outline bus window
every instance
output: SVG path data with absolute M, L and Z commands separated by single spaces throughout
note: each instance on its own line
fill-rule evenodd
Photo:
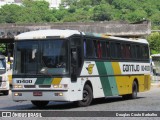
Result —
M 137 59 L 141 59 L 142 57 L 141 53 L 141 49 L 139 45 L 136 45 L 136 49 Z
M 126 58 L 129 59 L 131 58 L 131 48 L 130 44 L 126 44 Z
M 116 58 L 116 53 L 115 44 L 116 43 L 112 42 L 111 41 L 110 48 L 111 52 L 110 50 L 111 56 L 112 58 Z
M 97 45 L 98 51 L 98 58 L 102 58 L 102 51 L 100 42 L 99 40 Z
M 100 43 L 101 49 L 102 58 L 106 58 L 107 56 L 107 47 L 105 43 L 105 41 L 101 41 Z
M 149 55 L 147 51 L 148 51 L 148 47 L 146 46 L 142 46 L 142 55 L 143 59 L 148 59 L 149 57 Z
M 94 50 L 94 46 L 93 41 L 88 39 L 87 41 L 86 39 L 86 57 L 89 58 L 94 58 L 94 54 L 95 54 Z
M 133 45 L 131 47 L 131 55 L 133 59 L 136 59 L 136 47 L 137 46 Z
M 121 44 L 121 50 L 122 58 L 125 59 L 126 57 L 126 55 L 125 44 Z
M 108 59 L 110 56 L 110 49 L 109 46 L 110 48 L 110 43 L 108 42 L 106 42 L 106 54 Z
M 121 58 L 121 44 L 119 43 L 114 44 L 117 46 L 115 46 L 116 54 L 116 58 Z
M 94 47 L 94 58 L 98 58 L 98 43 L 95 39 L 93 42 L 94 44 L 93 49 Z

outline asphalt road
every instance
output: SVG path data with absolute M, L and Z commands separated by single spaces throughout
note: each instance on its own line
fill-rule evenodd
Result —
M 40 109 L 44 111 L 48 110 L 57 111 L 62 111 L 60 110 L 67 111 L 89 111 L 160 111 L 160 88 L 156 87 L 155 88 L 151 88 L 151 90 L 146 92 L 140 93 L 138 93 L 138 98 L 133 100 L 124 100 L 120 97 L 107 97 L 109 98 L 95 100 L 90 106 L 86 107 L 77 107 L 74 103 L 70 103 L 66 102 L 67 103 L 61 102 L 50 102 L 49 105 L 42 109 Z M 0 95 L 0 111 L 13 110 L 25 110 L 29 111 L 36 110 L 40 110 L 36 107 L 32 105 L 30 101 L 20 102 L 16 102 L 12 101 L 11 91 L 10 94 L 7 96 Z

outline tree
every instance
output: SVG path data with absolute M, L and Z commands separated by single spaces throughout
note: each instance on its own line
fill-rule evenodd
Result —
M 22 8 L 20 6 L 13 4 L 9 5 L 5 5 L 1 7 L 3 8 L 0 9 L 0 16 L 1 20 L 0 20 L 2 24 L 4 22 L 9 23 L 13 23 L 17 22 L 18 18 L 21 14 L 21 12 Z
M 112 7 L 108 4 L 101 4 L 96 6 L 95 6 L 93 10 L 93 15 L 92 19 L 95 21 L 106 21 L 104 20 L 108 21 L 113 19 L 113 16 L 112 11 L 113 11 Z
M 125 20 L 127 20 L 131 22 L 136 22 L 141 21 L 145 19 L 147 19 L 147 13 L 143 10 L 138 10 L 140 9 L 133 11 L 135 12 L 130 12 L 126 14 L 125 15 Z

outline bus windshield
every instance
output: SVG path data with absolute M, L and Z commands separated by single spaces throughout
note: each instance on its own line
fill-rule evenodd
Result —
M 55 75 L 59 75 L 68 74 L 68 67 L 67 63 L 68 56 L 66 40 L 44 40 L 34 41 L 29 40 L 27 41 L 18 41 L 16 42 L 15 53 L 16 57 L 15 64 L 15 70 L 14 74 L 36 74 Z

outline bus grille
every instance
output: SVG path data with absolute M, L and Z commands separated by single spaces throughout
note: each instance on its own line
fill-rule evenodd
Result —
M 24 88 L 35 88 L 37 86 L 33 85 L 24 85 Z

